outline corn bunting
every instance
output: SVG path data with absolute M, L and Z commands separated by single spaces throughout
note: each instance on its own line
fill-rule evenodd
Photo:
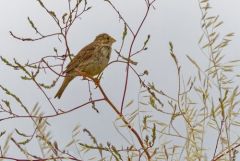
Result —
M 116 41 L 114 38 L 109 35 L 105 33 L 97 35 L 93 42 L 89 44 L 80 50 L 78 53 L 67 66 L 65 71 L 66 75 L 62 84 L 60 88 L 56 94 L 55 97 L 60 98 L 65 89 L 70 82 L 71 81 L 77 76 L 79 76 L 79 72 L 88 77 L 92 77 L 97 75 L 101 73 L 108 64 L 110 57 L 112 48 L 112 44 Z

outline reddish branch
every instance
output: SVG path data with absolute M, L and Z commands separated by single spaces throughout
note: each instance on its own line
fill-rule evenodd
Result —
M 151 158 L 151 157 L 148 151 L 147 150 L 147 146 L 146 148 L 139 134 L 138 133 L 130 124 L 122 114 L 112 102 L 107 96 L 102 87 L 99 85 L 98 87 L 102 94 L 105 99 L 105 100 L 121 119 L 124 123 L 132 132 L 136 137 L 142 148 L 147 156 L 148 160 L 152 159 Z
M 133 36 L 133 38 L 129 49 L 128 56 L 127 60 L 128 60 L 126 67 L 126 73 L 124 87 L 122 98 L 121 105 L 121 109 L 120 113 L 122 114 L 123 112 L 123 108 L 126 96 L 128 84 L 129 76 L 130 59 L 131 61 L 130 57 L 132 56 L 132 54 L 136 55 L 134 54 L 136 53 L 132 53 L 133 46 L 138 35 L 148 15 L 150 9 L 155 1 L 155 0 L 151 1 L 153 2 L 146 1 L 147 9 L 143 18 L 141 22 L 136 31 L 136 32 L 133 31 L 127 22 L 116 8 L 111 2 L 107 0 L 107 1 L 113 8 L 117 13 L 118 14 L 120 19 L 123 20 L 123 21 L 132 34 Z

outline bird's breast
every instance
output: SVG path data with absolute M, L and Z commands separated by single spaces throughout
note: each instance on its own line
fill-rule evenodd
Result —
M 100 49 L 99 56 L 99 57 L 103 57 L 109 59 L 110 59 L 111 49 L 111 47 L 109 46 L 104 46 Z
M 83 71 L 84 71 L 93 76 L 98 74 L 101 73 L 108 64 L 110 57 L 111 51 L 111 47 L 105 46 L 101 47 L 97 52 L 96 50 L 96 56 L 95 54 L 94 59 L 92 59 L 91 63 L 89 62 L 87 66 L 85 66 Z

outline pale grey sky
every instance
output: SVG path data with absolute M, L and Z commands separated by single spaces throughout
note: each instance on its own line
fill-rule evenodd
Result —
M 174 95 L 177 87 L 176 81 L 176 70 L 172 60 L 169 55 L 169 49 L 168 42 L 172 41 L 174 45 L 176 54 L 186 73 L 188 75 L 196 71 L 189 67 L 190 64 L 185 55 L 188 54 L 202 62 L 207 61 L 200 51 L 197 43 L 201 34 L 200 21 L 201 16 L 197 0 L 156 0 L 155 6 L 155 10 L 151 10 L 146 22 L 141 32 L 134 49 L 140 48 L 149 33 L 151 38 L 146 52 L 136 57 L 136 59 L 139 63 L 137 69 L 140 72 L 147 68 L 150 73 L 148 80 L 156 83 L 157 87 Z M 28 15 L 33 20 L 41 31 L 46 33 L 50 33 L 56 29 L 55 25 L 36 1 L 30 0 L 15 0 L 7 1 L 2 0 L 0 3 L 0 17 L 1 21 L 0 32 L 0 55 L 10 59 L 15 58 L 23 63 L 29 60 L 37 60 L 43 56 L 53 54 L 53 47 L 58 48 L 59 53 L 64 53 L 64 45 L 60 43 L 56 38 L 52 38 L 35 42 L 23 42 L 13 39 L 9 34 L 9 30 L 20 36 L 34 36 L 34 32 L 29 26 L 27 22 Z M 90 0 L 89 4 L 93 8 L 84 15 L 73 27 L 69 38 L 69 42 L 72 53 L 75 53 L 84 46 L 93 40 L 96 35 L 103 32 L 107 32 L 115 37 L 117 41 L 112 48 L 118 49 L 120 46 L 123 23 L 119 21 L 118 16 L 109 5 L 102 0 Z M 98 140 L 107 141 L 111 135 L 111 142 L 118 142 L 120 137 L 113 129 L 112 122 L 115 118 L 110 108 L 104 105 L 98 105 L 101 114 L 98 114 L 89 107 L 85 107 L 73 113 L 63 116 L 51 119 L 51 123 L 54 128 L 53 133 L 57 140 L 61 140 L 65 144 L 71 136 L 71 131 L 77 123 L 89 129 L 98 136 Z M 233 32 L 236 34 L 230 46 L 225 50 L 228 58 L 239 59 L 240 57 L 238 52 L 240 47 L 240 22 L 239 18 L 240 12 L 239 8 L 240 4 L 240 0 L 211 0 L 213 14 L 219 14 L 224 23 L 222 29 L 223 33 Z M 27 105 L 32 106 L 38 101 L 43 110 L 47 112 L 52 112 L 50 107 L 38 89 L 30 81 L 22 81 L 16 71 L 12 71 L 0 62 L 0 84 L 4 85 L 21 97 Z M 118 105 L 120 104 L 125 73 L 125 66 L 116 64 L 106 69 L 102 82 L 103 86 L 110 95 L 113 101 Z M 65 91 L 61 100 L 53 100 L 54 104 L 60 108 L 66 109 L 77 106 L 88 99 L 87 92 L 87 82 L 76 78 L 68 87 Z M 145 11 L 144 0 L 112 0 L 130 25 L 135 29 L 141 21 Z M 126 102 L 133 99 L 136 104 L 139 85 L 133 82 L 138 79 L 133 77 L 130 82 Z M 66 7 L 66 1 L 53 0 L 45 2 L 47 7 L 55 9 L 57 14 L 62 13 Z M 56 86 L 47 92 L 52 99 L 62 81 L 61 79 Z M 5 96 L 0 91 L 0 99 L 5 99 Z M 12 129 L 16 128 L 11 124 L 14 120 L 9 122 Z M 18 122 L 19 126 L 24 126 L 22 122 Z M 128 44 L 124 50 L 127 53 Z M 127 42 L 131 40 L 129 35 Z M 113 52 L 113 57 L 117 55 Z

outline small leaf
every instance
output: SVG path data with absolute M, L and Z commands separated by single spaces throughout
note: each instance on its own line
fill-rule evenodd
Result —
M 132 100 L 130 100 L 128 104 L 127 102 L 127 105 L 124 107 L 126 108 L 130 106 L 134 101 Z
M 195 65 L 198 69 L 199 71 L 200 69 L 200 68 L 198 64 L 197 65 L 196 61 L 194 61 L 191 57 L 187 55 L 187 57 L 193 65 Z
M 155 105 L 155 100 L 153 96 L 151 96 L 149 97 L 150 105 L 153 107 L 155 107 L 156 103 Z
M 64 13 L 62 17 L 62 20 L 65 25 L 66 16 L 69 14 L 65 13 Z
M 122 35 L 122 40 L 124 40 L 127 34 L 127 26 L 125 22 L 124 24 L 124 29 Z
M 43 8 L 44 7 L 45 7 L 41 0 L 37 0 Z
M 148 35 L 146 40 L 145 40 L 143 48 L 145 48 L 150 38 L 150 35 Z
M 53 11 L 49 11 L 49 14 L 54 17 L 57 18 L 55 12 Z

